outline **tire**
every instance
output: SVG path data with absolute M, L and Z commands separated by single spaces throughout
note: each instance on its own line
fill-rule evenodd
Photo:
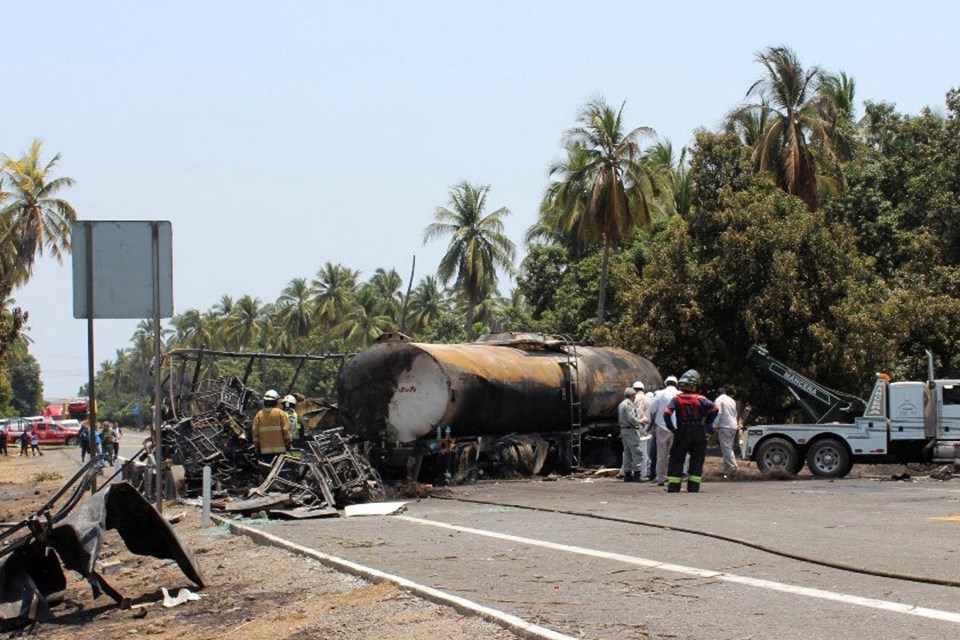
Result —
M 71 436 L 66 439 L 65 444 L 68 446 L 75 446 L 79 444 L 79 441 L 77 437 L 75 437 Z
M 795 475 L 799 459 L 799 455 L 796 446 L 786 438 L 772 437 L 764 441 L 758 446 L 755 458 L 759 470 L 763 473 L 781 473 L 791 475 Z
M 852 466 L 850 453 L 842 442 L 834 438 L 825 438 L 814 443 L 810 446 L 807 456 L 807 466 L 813 475 L 825 478 L 841 478 L 848 474 Z

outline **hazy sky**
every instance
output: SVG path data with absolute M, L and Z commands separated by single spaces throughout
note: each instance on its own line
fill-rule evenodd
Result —
M 698 127 L 715 128 L 763 70 L 753 58 L 764 47 L 783 44 L 795 49 L 804 64 L 845 71 L 856 79 L 858 100 L 889 101 L 908 114 L 929 106 L 942 111 L 946 90 L 960 83 L 960 4 L 953 2 L 805 2 L 801 4 L 741 2 L 398 2 L 331 3 L 317 2 L 23 2 L 4 5 L 0 42 L 4 88 L 0 119 L 0 152 L 17 157 L 36 138 L 43 139 L 45 158 L 61 152 L 60 173 L 78 181 L 66 194 L 84 220 L 170 220 L 173 228 L 175 312 L 209 308 L 223 295 L 252 295 L 271 303 L 293 277 L 310 277 L 327 261 L 359 269 L 365 279 L 378 267 L 395 268 L 407 280 L 412 256 L 417 255 L 417 279 L 435 270 L 445 242 L 421 243 L 435 207 L 447 204 L 449 187 L 463 180 L 491 185 L 488 210 L 508 206 L 507 230 L 523 256 L 521 235 L 534 222 L 549 163 L 560 156 L 560 139 L 586 101 L 595 95 L 625 106 L 626 125 L 652 127 L 680 151 Z M 38 262 L 33 280 L 13 295 L 30 313 L 32 352 L 41 362 L 46 398 L 72 396 L 86 380 L 86 321 L 73 319 L 71 259 L 59 266 L 48 257 Z M 137 321 L 97 321 L 95 355 L 98 363 L 127 345 Z

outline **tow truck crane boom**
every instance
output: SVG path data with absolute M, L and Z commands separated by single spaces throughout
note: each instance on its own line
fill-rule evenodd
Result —
M 824 424 L 834 422 L 850 423 L 855 418 L 863 415 L 867 402 L 856 396 L 829 389 L 796 372 L 771 356 L 764 346 L 754 345 L 748 350 L 747 361 L 783 385 L 815 424 Z

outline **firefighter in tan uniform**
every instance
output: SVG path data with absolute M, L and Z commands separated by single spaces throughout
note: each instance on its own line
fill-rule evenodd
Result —
M 275 459 L 278 454 L 284 454 L 291 442 L 290 426 L 289 419 L 285 411 L 278 406 L 279 396 L 275 390 L 268 390 L 265 394 L 263 400 L 264 407 L 254 416 L 252 431 L 253 442 L 259 454 L 262 461 L 270 463 Z

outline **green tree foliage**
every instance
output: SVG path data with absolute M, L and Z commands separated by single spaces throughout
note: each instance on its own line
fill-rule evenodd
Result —
M 463 181 L 451 189 L 449 207 L 438 207 L 434 214 L 436 220 L 424 230 L 424 243 L 434 239 L 449 236 L 448 248 L 441 260 L 438 270 L 438 275 L 443 284 L 455 279 L 455 286 L 463 294 L 466 304 L 466 328 L 468 337 L 472 337 L 474 317 L 477 307 L 484 299 L 484 294 L 491 294 L 496 286 L 498 268 L 511 273 L 515 252 L 514 244 L 504 233 L 503 219 L 510 214 L 509 209 L 503 207 L 489 214 L 484 214 L 489 186 L 477 186 Z
M 22 416 L 39 415 L 43 408 L 43 387 L 40 375 L 41 371 L 38 361 L 26 351 L 18 349 L 12 356 L 8 366 L 12 396 L 10 403 L 16 414 Z

